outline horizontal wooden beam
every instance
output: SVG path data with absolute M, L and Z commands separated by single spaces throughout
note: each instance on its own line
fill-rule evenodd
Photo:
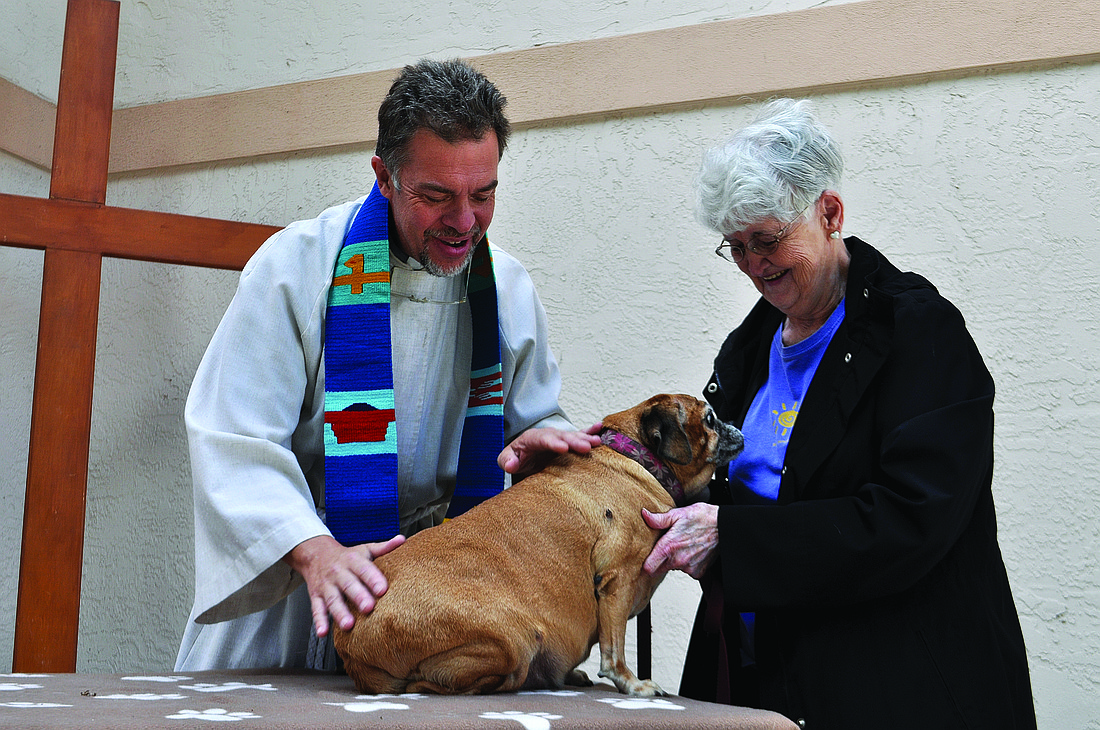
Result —
M 112 140 L 111 172 L 122 172 L 276 154 L 283 152 L 329 148 L 373 141 L 377 134 L 376 111 L 397 72 L 385 71 L 156 104 L 116 110 L 116 130 Z
M 493 79 L 509 98 L 509 116 L 517 128 L 764 98 L 779 94 L 815 94 L 868 85 L 899 84 L 984 70 L 1010 70 L 1036 64 L 1100 62 L 1100 4 L 1092 0 L 985 0 L 869 0 L 479 56 L 468 59 Z M 399 69 L 386 70 L 120 109 L 115 112 L 110 170 L 115 173 L 346 146 L 372 146 L 377 133 L 374 111 Z M 10 133 L 0 135 L 0 147 L 27 159 L 43 146 L 40 140 L 20 144 L 15 152 Z M 38 106 L 23 115 L 42 116 Z M 5 92 L 0 84 L 0 112 Z
M 4 120 L 0 127 L 0 150 L 22 159 L 44 169 L 49 169 L 52 155 L 56 109 L 54 104 L 23 89 L 0 77 L 0 119 Z
M 114 208 L 76 202 L 0 194 L 0 217 L 4 222 L 0 236 L 0 244 L 21 247 L 95 253 L 110 257 L 215 268 L 241 270 L 254 251 L 280 227 L 122 208 Z
M 1100 5 L 1090 0 L 989 0 L 980 4 L 964 0 L 868 0 L 661 30 L 472 58 L 514 101 L 510 112 L 525 124 L 688 107 L 771 96 L 785 92 L 811 92 L 893 81 L 897 82 L 1050 60 L 1100 59 Z
M 469 59 L 495 81 L 509 99 L 509 116 L 517 128 L 773 95 L 782 92 L 812 92 L 894 80 L 921 79 L 979 69 L 1008 68 L 1038 61 L 1100 59 L 1100 4 L 1092 0 L 985 0 L 871 0 L 481 56 Z M 117 114 L 111 170 L 117 172 L 346 145 L 372 145 L 378 131 L 373 114 L 397 70 L 383 71 L 121 110 Z

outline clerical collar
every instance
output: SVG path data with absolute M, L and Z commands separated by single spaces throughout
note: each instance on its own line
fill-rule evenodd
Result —
M 390 255 L 391 295 L 416 303 L 448 305 L 466 303 L 470 276 L 472 267 L 468 265 L 463 272 L 447 277 L 436 276 L 428 272 L 419 261 L 409 256 L 401 258 L 395 248 L 391 246 Z

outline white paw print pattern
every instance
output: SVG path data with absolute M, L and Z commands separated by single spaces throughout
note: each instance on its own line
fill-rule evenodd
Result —
M 396 700 L 413 700 L 422 699 L 425 695 L 414 693 L 407 693 L 399 695 L 386 694 L 372 695 L 361 695 L 356 697 L 355 701 L 346 703 L 324 703 L 330 706 L 343 707 L 346 711 L 356 713 L 366 713 L 384 710 L 408 710 L 411 706 Z
M 602 698 L 597 701 L 606 703 L 620 709 L 653 709 L 676 710 L 684 710 L 685 708 L 670 701 L 662 698 L 640 697 L 621 697 L 617 698 Z
M 255 689 L 265 691 L 276 691 L 278 690 L 269 683 L 253 685 L 241 682 L 228 682 L 220 684 L 198 683 L 191 685 L 180 685 L 179 688 L 206 693 L 228 692 L 243 689 Z
M 559 690 L 547 690 L 531 690 L 519 691 L 515 694 L 522 695 L 538 695 L 562 697 L 575 697 L 583 695 L 584 693 L 580 691 L 563 689 Z
M 175 700 L 186 699 L 186 695 L 176 694 L 137 693 L 137 694 L 96 695 L 96 700 L 127 700 L 146 701 Z
M 216 722 L 237 722 L 249 719 L 262 719 L 261 716 L 248 712 L 229 712 L 219 707 L 200 711 L 194 710 L 182 710 L 175 714 L 165 716 L 166 719 L 179 720 L 200 720 Z
M 332 703 L 324 703 L 332 706 L 343 707 L 346 711 L 356 713 L 367 713 L 385 710 L 407 710 L 411 707 L 407 704 L 389 701 L 376 700 L 368 702 Z
M 543 712 L 528 712 L 507 710 L 499 712 L 487 712 L 480 715 L 481 719 L 491 719 L 508 720 L 518 722 L 527 730 L 549 730 L 551 726 L 550 720 L 561 719 L 562 716 Z
M 52 703 L 28 702 L 8 702 L 4 703 L 0 703 L 0 707 L 5 707 L 19 709 L 67 708 L 73 707 L 71 705 Z
M 191 681 L 193 677 L 187 676 L 125 676 L 120 679 L 126 681 L 154 682 L 163 683 L 175 683 L 185 681 Z
M 0 685 L 0 691 L 20 691 L 30 689 L 41 689 L 43 685 L 31 683 L 1 682 Z

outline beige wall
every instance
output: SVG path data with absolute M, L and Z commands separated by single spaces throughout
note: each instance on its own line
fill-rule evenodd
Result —
M 1086 63 L 1100 59 L 1100 12 L 1089 2 L 1058 2 L 1038 8 L 1028 0 L 995 0 L 975 6 L 950 0 L 913 3 L 890 0 L 821 5 L 777 15 L 754 16 L 475 56 L 476 64 L 508 92 L 510 117 L 517 129 L 605 118 L 613 114 L 667 111 L 771 95 L 818 93 L 868 85 L 889 86 L 983 70 L 1006 72 L 1015 68 L 1071 62 Z M 114 118 L 111 171 L 120 173 L 289 152 L 371 144 L 377 130 L 373 118 L 360 111 L 377 107 L 396 71 L 389 69 L 119 108 Z M 0 78 L 0 108 L 12 121 L 0 136 L 0 149 L 48 169 L 52 145 L 52 106 L 33 94 Z
M 366 191 L 376 98 L 395 68 L 422 55 L 473 57 L 510 96 L 519 129 L 501 167 L 502 187 L 492 238 L 527 263 L 547 307 L 565 382 L 564 403 L 579 425 L 664 389 L 699 393 L 718 345 L 756 298 L 750 283 L 712 254 L 713 239 L 690 218 L 690 180 L 702 149 L 749 119 L 761 98 L 793 89 L 814 95 L 846 150 L 847 231 L 874 243 L 901 266 L 925 273 L 963 311 L 999 385 L 996 493 L 1004 552 L 1028 644 L 1041 728 L 1088 727 L 1100 713 L 1100 632 L 1095 435 L 1100 418 L 1097 211 L 1100 184 L 1100 18 L 1093 2 L 864 2 L 805 8 L 811 3 L 768 5 L 765 14 L 745 4 L 682 0 L 672 12 L 638 0 L 606 5 L 551 2 L 510 14 L 496 2 L 459 7 L 418 0 L 358 21 L 335 22 L 363 5 L 339 0 L 303 5 L 246 0 L 232 4 L 123 1 L 111 204 L 283 225 Z M 192 596 L 190 476 L 180 416 L 191 374 L 235 286 L 232 273 L 108 260 L 104 266 L 79 663 L 80 670 L 168 670 Z M 0 556 L 0 671 L 10 652 L 41 254 L 0 247 L 0 428 L 12 437 L 0 442 Z M 36 6 L 14 10 L 17 22 L 0 33 L 0 119 L 22 121 L 0 126 L 0 192 L 46 196 L 50 113 L 64 13 Z M 655 602 L 656 678 L 674 690 L 698 591 L 689 579 L 664 584 Z

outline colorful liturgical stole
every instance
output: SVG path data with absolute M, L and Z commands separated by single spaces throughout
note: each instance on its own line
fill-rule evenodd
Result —
M 389 206 L 376 184 L 352 223 L 337 261 L 328 301 L 325 350 L 325 504 L 327 525 L 336 539 L 346 546 L 388 539 L 399 532 L 397 445 L 390 332 L 390 248 L 388 238 Z M 446 517 L 454 517 L 502 490 L 505 476 L 495 460 L 503 447 L 503 389 L 495 282 L 488 240 L 480 242 L 472 262 L 467 295 L 472 314 L 473 330 L 470 395 L 461 439 L 456 488 Z

